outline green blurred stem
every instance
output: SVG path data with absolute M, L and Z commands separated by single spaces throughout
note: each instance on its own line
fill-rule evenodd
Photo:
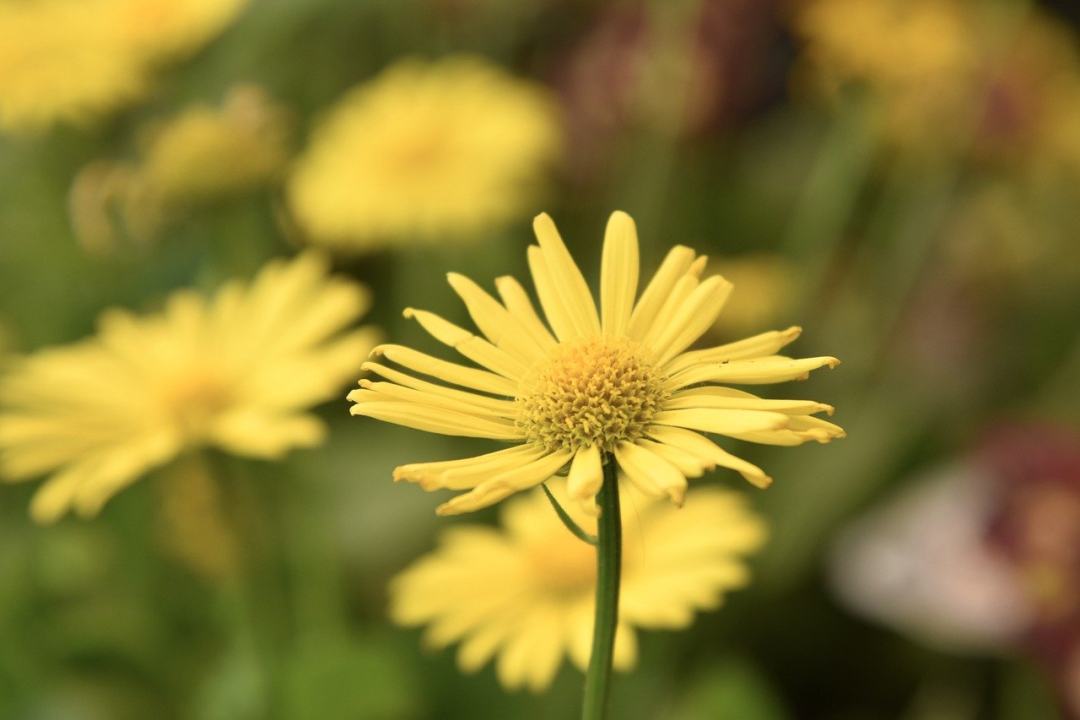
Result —
M 584 530 L 573 520 L 552 493 L 544 482 L 541 486 L 546 496 L 559 518 L 567 529 L 578 538 L 584 542 L 593 546 L 597 545 L 597 538 Z
M 620 585 L 622 533 L 619 491 L 615 460 L 609 453 L 605 458 L 603 483 L 597 498 L 601 514 L 598 521 L 597 578 L 594 629 L 591 658 L 586 678 L 582 720 L 603 720 L 607 715 L 617 622 Z

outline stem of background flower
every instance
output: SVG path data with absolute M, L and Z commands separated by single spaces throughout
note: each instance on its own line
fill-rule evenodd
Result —
M 603 483 L 597 498 L 601 513 L 598 523 L 597 578 L 594 629 L 591 658 L 586 678 L 582 720 L 603 720 L 607 713 L 618 613 L 621 564 L 621 518 L 618 482 L 615 460 L 609 455 L 605 458 Z

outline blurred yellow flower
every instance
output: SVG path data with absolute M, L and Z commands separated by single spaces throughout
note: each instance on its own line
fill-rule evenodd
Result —
M 247 0 L 28 0 L 0 3 L 0 130 L 19 133 L 41 130 L 59 121 L 81 122 L 116 109 L 135 100 L 146 91 L 154 65 L 165 59 L 193 49 L 207 41 L 232 19 Z
M 141 318 L 117 309 L 103 315 L 98 336 L 66 347 L 47 349 L 19 361 L 0 380 L 0 475 L 11 481 L 52 473 L 33 500 L 31 514 L 40 522 L 51 522 L 72 508 L 84 515 L 95 514 L 109 498 L 151 469 L 171 460 L 186 449 L 210 445 L 244 456 L 278 458 L 291 448 L 317 445 L 323 437 L 323 424 L 306 409 L 332 397 L 357 368 L 374 339 L 372 329 L 344 330 L 368 308 L 368 292 L 350 281 L 327 277 L 327 262 L 309 253 L 288 262 L 276 261 L 266 266 L 250 284 L 233 280 L 208 299 L 190 291 L 179 291 L 169 299 L 163 313 Z
M 796 29 L 806 40 L 802 78 L 829 97 L 854 83 L 871 90 L 884 105 L 882 113 L 886 131 L 893 139 L 912 140 L 950 132 L 963 117 L 962 109 L 968 106 L 970 82 L 979 60 L 973 20 L 963 4 L 949 0 L 812 0 L 804 4 L 796 19 Z
M 92 0 L 102 4 L 102 12 L 107 12 L 121 41 L 145 57 L 154 60 L 166 59 L 192 52 L 217 35 L 233 21 L 250 0 Z
M 230 91 L 220 109 L 201 104 L 191 106 L 175 117 L 168 120 L 150 134 L 138 172 L 140 182 L 162 197 L 165 202 L 188 202 L 215 198 L 268 182 L 282 170 L 288 158 L 287 141 L 288 122 L 284 112 L 260 88 L 253 86 L 237 86 Z
M 25 132 L 43 128 L 58 120 L 77 122 L 112 110 L 137 98 L 146 88 L 145 68 L 135 61 L 130 50 L 118 44 L 108 19 L 92 0 L 41 0 L 37 2 L 7 2 L 0 4 L 0 130 Z
M 145 241 L 153 237 L 170 216 L 198 204 L 209 202 L 268 184 L 278 178 L 288 159 L 289 122 L 285 111 L 256 86 L 232 87 L 220 108 L 197 103 L 147 131 L 139 159 L 132 164 L 97 160 L 81 170 L 73 183 L 68 206 L 76 233 L 85 248 L 96 251 L 111 250 L 119 234 Z
M 549 685 L 566 654 L 579 669 L 586 668 L 591 650 L 596 573 L 595 550 L 567 532 L 540 491 L 503 505 L 500 530 L 476 525 L 458 525 L 444 532 L 438 550 L 414 563 L 392 582 L 390 596 L 391 617 L 402 625 L 429 625 L 425 640 L 437 648 L 461 641 L 457 657 L 462 671 L 476 671 L 497 655 L 496 668 L 499 681 L 509 689 L 543 690 Z M 749 576 L 742 557 L 758 549 L 766 537 L 765 526 L 736 493 L 713 488 L 692 491 L 681 511 L 625 488 L 626 503 L 638 511 L 624 514 L 624 534 L 631 540 L 625 544 L 622 565 L 623 574 L 615 652 L 615 667 L 625 671 L 635 664 L 637 652 L 635 628 L 676 629 L 691 625 L 695 612 L 718 608 L 726 591 L 745 586 Z M 592 530 L 596 523 L 578 512 L 570 511 L 584 528 Z M 564 483 L 552 483 L 553 494 L 565 497 Z
M 430 62 L 413 59 L 398 62 L 372 80 L 349 92 L 316 128 L 309 146 L 298 162 L 288 186 L 288 201 L 298 221 L 314 242 L 359 252 L 400 240 L 435 240 L 449 236 L 464 237 L 505 221 L 521 211 L 542 185 L 546 170 L 560 148 L 561 135 L 554 102 L 543 88 L 513 77 L 482 58 L 459 56 Z
M 502 303 L 465 277 L 452 272 L 447 278 L 481 332 L 479 337 L 429 312 L 410 308 L 404 313 L 441 341 L 484 369 L 454 364 L 396 344 L 376 347 L 364 369 L 383 380 L 360 380 L 360 388 L 349 393 L 352 413 L 441 434 L 488 438 L 513 443 L 513 447 L 472 458 L 398 466 L 394 479 L 416 482 L 426 489 L 468 490 L 438 507 L 440 515 L 475 511 L 546 480 L 569 464 L 569 495 L 588 512 L 595 512 L 605 456 L 612 455 L 622 474 L 649 496 L 666 496 L 681 505 L 688 480 L 718 466 L 734 469 L 759 487 L 772 482 L 761 469 L 723 450 L 702 433 L 712 433 L 764 444 L 795 445 L 811 440 L 823 443 L 844 435 L 842 428 L 812 415 L 833 410 L 829 405 L 807 400 L 766 399 L 716 384 L 767 384 L 805 378 L 811 370 L 838 364 L 834 357 L 795 359 L 775 354 L 799 335 L 799 328 L 768 332 L 711 349 L 686 350 L 714 324 L 731 292 L 731 284 L 719 275 L 699 280 L 707 259 L 684 246 L 674 247 L 638 298 L 638 239 L 633 219 L 618 211 L 609 219 L 603 250 L 599 312 L 583 276 L 570 255 L 551 219 L 544 213 L 533 221 L 539 245 L 529 247 L 528 262 L 550 330 L 539 318 L 524 288 L 509 276 L 495 280 Z M 423 380 L 392 365 L 457 386 L 449 387 Z

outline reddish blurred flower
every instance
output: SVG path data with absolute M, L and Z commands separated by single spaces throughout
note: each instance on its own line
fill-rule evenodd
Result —
M 622 3 L 606 7 L 563 62 L 554 79 L 565 104 L 574 158 L 580 172 L 592 169 L 620 130 L 633 125 L 644 125 L 671 134 L 693 134 L 730 126 L 758 106 L 770 93 L 770 75 L 775 83 L 783 81 L 780 72 L 772 73 L 768 55 L 776 48 L 776 0 L 704 0 L 697 11 L 687 17 L 674 6 L 659 5 L 652 9 L 641 3 Z
M 835 587 L 842 600 L 859 612 L 941 647 L 956 651 L 1008 647 L 1022 648 L 1036 658 L 1056 684 L 1066 718 L 1080 718 L 1080 698 L 1076 688 L 1080 665 L 1080 432 L 1053 424 L 1012 424 L 990 431 L 974 452 L 861 519 L 841 534 L 831 566 Z
M 1033 611 L 1033 621 L 1026 635 L 1026 646 L 1045 666 L 1057 682 L 1071 717 L 1080 717 L 1080 699 L 1077 695 L 1077 674 L 1080 670 L 1080 432 L 1062 427 L 1030 425 L 1005 427 L 992 432 L 981 451 L 981 459 L 998 485 L 998 511 L 991 524 L 988 536 L 990 546 L 1010 563 Z

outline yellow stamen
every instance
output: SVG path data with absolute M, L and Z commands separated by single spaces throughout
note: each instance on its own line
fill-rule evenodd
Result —
M 610 453 L 621 441 L 634 441 L 643 436 L 646 428 L 660 409 L 665 396 L 661 378 L 654 366 L 645 359 L 639 345 L 631 341 L 604 337 L 568 344 L 556 351 L 545 364 L 540 365 L 525 385 L 528 390 L 517 399 L 520 407 L 519 425 L 527 438 L 549 449 L 576 450 L 593 446 Z

